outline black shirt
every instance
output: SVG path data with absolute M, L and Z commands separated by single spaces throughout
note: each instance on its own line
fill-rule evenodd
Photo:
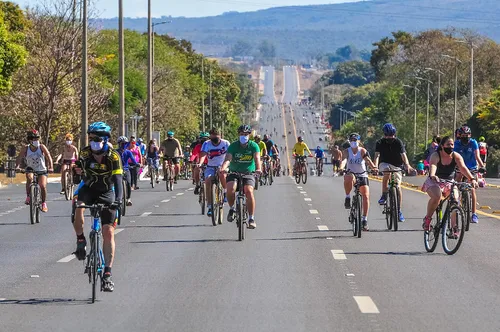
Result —
M 386 138 L 384 137 L 376 142 L 376 147 L 374 151 L 380 153 L 380 163 L 387 163 L 396 167 L 401 167 L 403 164 L 403 160 L 401 154 L 406 152 L 402 141 L 398 138 Z
M 274 142 L 272 140 L 268 139 L 266 142 L 264 139 L 264 142 L 266 145 L 268 155 L 272 155 L 272 147 L 274 146 Z

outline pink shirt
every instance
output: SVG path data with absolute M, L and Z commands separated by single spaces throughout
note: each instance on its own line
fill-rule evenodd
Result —
M 129 147 L 129 149 L 132 153 L 134 156 L 137 163 L 140 163 L 141 161 L 141 155 L 140 150 L 138 146 L 133 147 L 135 148 Z

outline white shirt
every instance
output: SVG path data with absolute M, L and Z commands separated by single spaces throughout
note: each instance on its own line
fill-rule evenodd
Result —
M 221 139 L 218 145 L 214 145 L 210 140 L 205 141 L 202 146 L 201 151 L 207 153 L 208 162 L 208 166 L 214 167 L 218 167 L 222 166 L 226 156 L 227 150 L 230 144 L 228 140 Z
M 34 151 L 31 150 L 30 146 L 28 146 L 25 159 L 26 159 L 26 165 L 34 171 L 37 172 L 43 172 L 47 171 L 47 169 L 45 161 L 45 157 L 42 151 L 40 146 Z
M 364 159 L 362 155 L 361 154 L 361 150 L 359 147 L 356 154 L 353 153 L 352 148 L 348 148 L 348 154 L 347 169 L 352 172 L 360 174 L 361 173 L 366 172 L 366 164 Z M 360 177 L 368 177 L 368 173 L 365 173 L 361 175 L 357 175 Z

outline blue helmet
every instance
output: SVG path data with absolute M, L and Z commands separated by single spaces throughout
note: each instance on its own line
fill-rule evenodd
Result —
M 95 122 L 89 125 L 87 133 L 90 134 L 94 134 L 98 136 L 105 137 L 111 137 L 111 127 L 104 122 Z
M 390 123 L 386 123 L 383 127 L 383 132 L 385 136 L 394 136 L 396 133 L 396 129 L 394 125 Z
M 167 134 L 167 136 L 174 136 L 175 133 L 172 131 L 168 131 Z

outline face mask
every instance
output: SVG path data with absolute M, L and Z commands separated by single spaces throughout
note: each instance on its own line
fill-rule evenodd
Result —
M 249 140 L 249 136 L 240 136 L 239 139 L 241 144 L 247 144 Z
M 467 138 L 461 138 L 460 140 L 462 144 L 468 144 L 470 139 L 471 138 L 465 137 Z
M 67 145 L 71 145 L 72 143 L 72 141 L 71 140 L 67 140 L 66 143 Z
M 211 142 L 215 144 L 218 144 L 220 142 L 220 138 L 216 137 L 212 138 L 211 137 Z
M 104 142 L 97 142 L 91 141 L 90 144 L 91 150 L 97 152 L 102 150 L 104 145 Z
M 453 148 L 451 147 L 443 147 L 443 151 L 448 154 L 451 154 L 453 152 Z
M 31 144 L 32 145 L 35 147 L 39 147 L 40 143 L 39 141 L 32 141 Z
M 352 148 L 357 148 L 359 144 L 358 143 L 357 141 L 354 141 L 350 142 L 351 149 Z

